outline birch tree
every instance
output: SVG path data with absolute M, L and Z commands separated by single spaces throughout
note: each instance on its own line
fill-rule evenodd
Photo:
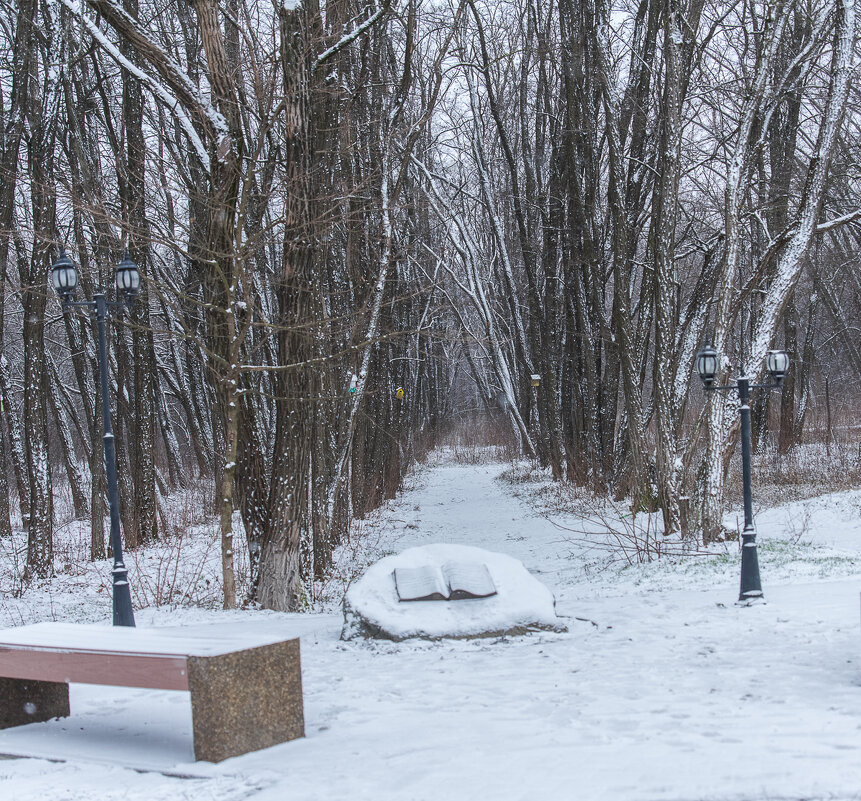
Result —
M 766 264 L 774 260 L 774 268 L 754 327 L 746 364 L 739 365 L 755 378 L 762 369 L 765 355 L 775 337 L 780 316 L 796 284 L 816 228 L 831 157 L 846 103 L 855 32 L 854 5 L 837 0 L 819 19 L 818 27 L 831 29 L 831 54 L 829 76 L 823 111 L 803 183 L 803 191 L 786 232 L 771 242 L 761 261 Z M 718 287 L 715 327 L 715 344 L 719 351 L 724 350 L 732 320 L 729 313 L 734 294 L 733 276 L 739 249 L 740 202 L 744 189 L 743 185 L 752 149 L 760 146 L 759 140 L 750 142 L 757 110 L 753 104 L 761 103 L 787 18 L 787 9 L 778 3 L 769 26 L 769 45 L 758 65 L 753 91 L 743 113 L 743 121 L 727 186 L 726 221 L 727 261 Z M 703 537 L 707 540 L 720 536 L 725 467 L 732 442 L 731 401 L 719 399 L 712 402 L 709 418 L 706 484 L 703 511 Z M 772 94 L 771 111 L 775 107 Z

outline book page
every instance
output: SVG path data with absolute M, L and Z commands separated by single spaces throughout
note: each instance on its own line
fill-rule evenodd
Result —
M 448 562 L 443 565 L 442 571 L 448 583 L 452 600 L 467 598 L 480 598 L 495 595 L 497 590 L 487 567 L 483 562 Z
M 447 600 L 449 595 L 448 586 L 439 568 L 431 566 L 425 566 L 414 568 L 395 568 L 394 575 L 399 601 L 443 600 Z

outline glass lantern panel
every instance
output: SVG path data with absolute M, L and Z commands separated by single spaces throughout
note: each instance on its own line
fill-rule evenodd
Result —
M 119 292 L 136 292 L 139 285 L 139 278 L 137 270 L 126 268 L 116 270 L 116 287 Z
M 767 355 L 766 362 L 767 370 L 772 373 L 777 374 L 783 374 L 788 370 L 789 358 L 785 351 L 769 351 Z
M 705 352 L 698 355 L 696 363 L 696 369 L 701 378 L 705 379 L 714 377 L 717 371 L 717 357 L 714 353 Z
M 77 283 L 77 269 L 72 265 L 60 262 L 53 267 L 51 278 L 54 289 L 60 293 L 73 291 L 76 287 Z

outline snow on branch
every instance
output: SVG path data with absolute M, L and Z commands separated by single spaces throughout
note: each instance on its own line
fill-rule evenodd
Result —
M 836 218 L 817 225 L 815 229 L 815 234 L 820 234 L 825 233 L 843 225 L 855 222 L 861 219 L 861 208 Z
M 337 53 L 361 36 L 367 31 L 390 9 L 393 0 L 384 0 L 383 5 L 364 22 L 359 25 L 352 31 L 344 35 L 338 42 L 318 56 L 312 66 L 312 71 L 315 70 Z
M 121 53 L 115 44 L 110 41 L 94 22 L 84 14 L 80 3 L 75 0 L 58 0 L 80 19 L 87 28 L 93 38 L 115 61 L 141 81 L 145 85 L 176 114 L 196 153 L 206 169 L 209 170 L 209 157 L 205 147 L 191 121 L 180 104 L 179 100 L 165 87 L 139 68 Z
M 113 0 L 86 0 L 87 5 L 102 16 L 110 26 L 134 48 L 140 56 L 148 62 L 167 86 L 161 85 L 151 76 L 130 65 L 128 60 L 120 61 L 116 47 L 108 49 L 112 56 L 142 80 L 162 97 L 172 97 L 171 104 L 175 111 L 180 103 L 186 112 L 195 116 L 205 129 L 215 145 L 215 152 L 223 159 L 233 150 L 227 120 L 206 99 L 201 96 L 197 87 L 174 59 L 139 27 L 138 21 Z M 92 33 L 96 26 L 84 17 L 81 0 L 59 0 L 84 22 Z M 106 38 L 100 31 L 99 42 L 105 46 Z M 200 144 L 199 136 L 195 148 Z M 208 157 L 203 164 L 209 164 Z
M 808 250 L 812 236 L 821 229 L 814 222 L 819 213 L 832 154 L 846 106 L 851 75 L 855 38 L 855 4 L 850 0 L 837 0 L 834 4 L 834 29 L 829 88 L 822 120 L 817 137 L 815 152 L 808 171 L 802 205 L 798 213 L 795 230 L 779 259 L 775 274 L 762 303 L 760 317 L 755 330 L 750 352 L 750 364 L 760 364 L 774 337 L 779 316 L 798 280 L 802 259 Z M 823 225 L 825 231 L 839 223 L 850 222 L 855 213 Z

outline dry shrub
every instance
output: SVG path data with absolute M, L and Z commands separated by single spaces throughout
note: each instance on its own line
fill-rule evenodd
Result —
M 590 511 L 578 510 L 579 525 L 575 527 L 562 525 L 552 518 L 547 518 L 552 525 L 566 533 L 562 540 L 577 546 L 578 556 L 588 558 L 591 554 L 593 567 L 599 564 L 605 568 L 649 563 L 662 558 L 673 557 L 677 558 L 698 555 L 709 555 L 708 551 L 700 550 L 695 539 L 680 540 L 677 536 L 665 538 L 658 522 L 661 515 L 631 512 L 628 508 L 607 501 L 593 504 Z
M 773 447 L 761 448 L 753 457 L 753 490 L 756 503 L 763 506 L 773 506 L 814 497 L 829 493 L 861 488 L 861 442 L 834 441 L 827 446 L 823 441 L 795 446 L 787 453 L 781 454 Z M 741 460 L 739 456 L 732 460 L 727 485 L 728 500 L 734 504 L 740 504 L 742 500 Z
M 20 597 L 24 587 L 24 570 L 26 562 L 27 548 L 27 535 L 17 530 L 13 530 L 13 536 L 0 539 L 0 597 Z
M 481 464 L 504 461 L 513 461 L 520 456 L 519 447 L 506 420 L 498 415 L 476 415 L 463 416 L 447 433 L 440 441 L 440 447 L 450 453 L 455 461 L 460 464 Z
M 220 536 L 218 525 L 211 512 L 212 481 L 198 481 L 194 486 L 170 497 L 165 513 L 166 530 L 159 541 L 136 549 L 126 554 L 135 606 L 141 608 L 149 606 L 195 606 L 205 608 L 219 608 L 223 602 L 223 593 Z M 234 568 L 237 585 L 237 596 L 241 598 L 247 591 L 250 580 L 250 566 L 241 518 L 237 513 L 234 519 Z

